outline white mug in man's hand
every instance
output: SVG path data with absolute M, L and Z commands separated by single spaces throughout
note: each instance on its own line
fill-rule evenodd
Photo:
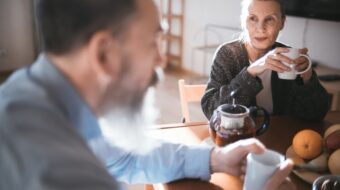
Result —
M 253 153 L 248 154 L 247 159 L 247 166 L 244 183 L 243 190 L 263 190 L 264 186 L 269 179 L 285 160 L 283 155 L 277 152 L 271 150 L 267 150 L 262 154 L 251 154 Z
M 292 69 L 290 70 L 292 71 L 287 71 L 280 73 L 278 73 L 278 77 L 281 79 L 290 80 L 295 80 L 297 76 L 297 75 L 302 74 L 306 72 L 310 69 L 312 65 L 312 61 L 311 60 L 307 55 L 301 54 L 299 53 L 299 49 L 293 48 L 289 48 L 289 52 L 286 53 L 282 53 L 282 55 L 283 55 L 290 58 L 290 59 L 294 60 L 301 56 L 306 57 L 308 60 L 308 66 L 305 70 L 301 71 L 297 71 L 296 69 L 296 65 L 294 64 L 290 64 L 285 62 L 281 62 Z

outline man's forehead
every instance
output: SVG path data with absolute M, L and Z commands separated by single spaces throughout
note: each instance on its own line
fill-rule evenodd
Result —
M 137 1 L 137 6 L 139 11 L 142 17 L 143 16 L 145 15 L 150 16 L 158 16 L 158 11 L 154 2 L 152 1 L 154 0 L 137 0 L 136 3 Z
M 147 25 L 143 27 L 151 27 L 149 28 L 150 30 L 151 28 L 152 32 L 157 33 L 161 32 L 163 30 L 160 24 L 159 13 L 158 15 L 158 10 L 153 0 L 137 0 L 138 8 L 138 14 L 137 19 L 143 20 L 142 21 L 143 23 Z

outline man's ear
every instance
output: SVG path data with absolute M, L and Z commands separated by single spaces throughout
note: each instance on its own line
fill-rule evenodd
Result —
M 121 59 L 121 51 L 120 46 L 118 41 L 114 39 L 109 31 L 102 31 L 94 34 L 88 43 L 88 52 L 91 66 L 93 71 L 98 77 L 103 78 L 114 78 L 119 70 Z

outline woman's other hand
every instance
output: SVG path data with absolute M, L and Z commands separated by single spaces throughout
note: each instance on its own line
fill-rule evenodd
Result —
M 288 57 L 283 55 L 280 55 L 280 57 L 283 57 L 285 58 L 283 59 L 280 58 L 280 61 L 283 61 L 287 63 L 294 64 L 296 65 L 295 68 L 298 71 L 302 71 L 306 69 L 309 65 L 309 61 L 306 57 L 302 56 L 301 56 L 294 60 L 292 60 Z M 309 69 L 308 71 L 302 74 L 301 75 L 301 76 L 305 83 L 309 81 L 312 75 L 312 69 Z M 308 51 L 308 49 L 306 48 L 301 48 L 303 49 L 299 49 L 299 54 L 307 55 Z M 288 60 L 290 61 L 287 61 Z
M 296 68 L 298 71 L 302 71 L 306 69 L 309 65 L 309 60 L 305 57 L 301 56 L 293 61 L 297 65 Z M 302 80 L 303 78 L 304 83 L 307 83 L 310 79 L 312 76 L 312 69 L 309 69 L 308 71 L 302 74 L 301 73 Z M 302 54 L 307 55 L 308 51 L 308 49 L 306 48 L 301 48 L 303 49 L 299 49 L 299 53 Z

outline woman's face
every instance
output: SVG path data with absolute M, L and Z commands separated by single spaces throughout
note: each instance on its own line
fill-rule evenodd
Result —
M 253 0 L 250 4 L 248 8 L 248 15 L 246 18 L 246 30 L 249 43 L 254 48 L 258 50 L 268 50 L 275 42 L 280 31 L 283 27 L 285 19 L 281 15 L 280 5 L 275 1 L 265 1 Z

